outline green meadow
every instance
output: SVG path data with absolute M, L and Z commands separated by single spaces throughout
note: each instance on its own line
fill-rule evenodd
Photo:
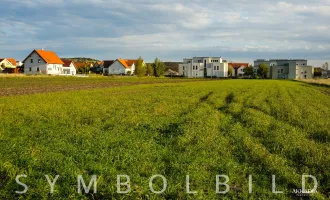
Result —
M 166 79 L 144 79 L 141 84 L 121 84 L 127 82 L 141 82 L 141 79 L 89 78 L 67 78 L 50 77 L 40 78 L 26 77 L 12 78 L 0 78 L 2 88 L 8 92 L 0 98 L 0 199 L 281 199 L 304 198 L 292 192 L 302 187 L 302 174 L 314 175 L 318 181 L 317 193 L 310 195 L 311 199 L 330 199 L 330 87 L 311 85 L 307 83 L 292 81 L 262 80 L 224 80 L 202 81 Z M 97 193 L 77 193 L 77 175 L 83 175 L 87 184 L 93 175 L 97 175 Z M 163 194 L 153 194 L 149 188 L 149 178 L 157 174 L 163 175 L 169 184 Z M 129 175 L 131 192 L 127 194 L 117 194 L 117 175 Z M 216 194 L 216 175 L 228 175 L 230 190 L 227 194 Z M 21 195 L 14 192 L 25 189 L 14 180 L 20 173 L 28 176 L 19 180 L 28 186 L 28 191 Z M 67 91 L 58 90 L 50 91 L 46 87 L 52 87 L 56 83 L 62 87 L 73 85 L 80 89 Z M 52 177 L 59 176 L 52 195 L 45 175 Z M 272 194 L 272 175 L 276 175 L 276 189 L 284 194 Z M 190 189 L 197 194 L 186 194 L 186 175 L 190 175 Z M 161 190 L 163 185 L 160 178 L 154 181 L 154 189 Z M 253 192 L 249 194 L 249 175 L 253 176 Z M 107 82 L 118 83 L 115 87 L 107 87 Z M 45 88 L 46 93 L 36 90 L 39 86 Z M 312 188 L 312 182 L 308 181 L 307 187 Z M 18 94 L 14 90 L 19 90 L 23 92 Z M 81 88 L 76 85 L 88 85 Z M 35 89 L 33 93 L 25 92 Z

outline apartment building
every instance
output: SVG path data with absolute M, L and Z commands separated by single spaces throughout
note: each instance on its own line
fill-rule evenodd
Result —
M 179 64 L 179 74 L 182 76 L 192 78 L 216 77 L 223 78 L 228 77 L 228 63 L 225 61 L 220 57 L 194 57 L 187 59 L 183 59 L 183 64 Z
M 254 66 L 256 73 L 260 64 L 265 64 L 269 67 L 269 71 L 267 75 L 268 78 L 277 79 L 295 79 L 293 80 L 302 79 L 309 79 L 314 77 L 314 69 L 312 66 L 308 66 L 307 60 L 303 59 L 273 59 L 267 60 L 259 59 L 255 61 L 254 62 Z

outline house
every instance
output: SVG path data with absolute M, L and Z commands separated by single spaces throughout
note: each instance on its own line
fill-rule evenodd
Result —
M 260 64 L 265 64 L 269 67 L 269 71 L 267 77 L 274 79 L 291 79 L 295 80 L 300 79 L 309 79 L 314 77 L 314 69 L 312 66 L 308 66 L 307 61 L 308 60 L 300 59 L 276 59 L 266 60 L 261 59 L 254 61 L 254 67 L 256 71 L 257 71 Z
M 183 59 L 183 64 L 179 64 L 179 74 L 182 76 L 192 78 L 214 77 L 218 77 L 223 78 L 228 77 L 228 63 L 225 61 L 220 57 L 195 57 L 187 59 Z
M 69 60 L 63 60 L 64 64 L 63 65 L 63 69 L 62 74 L 67 75 L 76 75 L 76 67 L 73 61 Z
M 249 63 L 229 63 L 228 66 L 229 67 L 231 68 L 233 73 L 232 74 L 233 77 L 244 77 L 245 72 L 245 68 L 249 66 Z
M 103 62 L 98 61 L 97 63 L 96 61 L 90 69 L 93 73 L 99 74 L 103 72 L 102 66 Z
M 179 76 L 179 73 L 173 70 L 169 69 L 165 72 L 165 76 Z
M 34 50 L 25 58 L 23 62 L 24 64 L 24 73 L 27 74 L 43 74 L 58 75 L 62 74 L 63 70 L 63 65 L 64 63 L 54 52 L 50 51 L 46 51 L 42 49 L 43 50 Z
M 108 74 L 109 70 L 108 72 L 110 66 L 116 61 L 114 60 L 106 60 L 102 61 L 101 65 L 101 69 L 103 73 L 104 74 Z
M 13 58 L 0 58 L 0 71 L 6 73 L 18 73 L 18 69 L 16 69 L 17 65 L 16 67 L 16 60 Z
M 105 63 L 104 66 L 103 73 L 113 75 L 124 75 L 133 74 L 135 70 L 135 63 L 139 60 L 125 59 L 120 59 L 122 58 L 115 60 L 107 69 Z M 144 62 L 143 60 L 143 65 L 147 65 Z M 108 62 L 111 63 L 111 61 Z

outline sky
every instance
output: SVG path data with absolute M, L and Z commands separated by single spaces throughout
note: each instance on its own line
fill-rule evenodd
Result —
M 0 57 L 13 57 L 21 61 L 34 49 L 44 49 L 54 51 L 61 57 L 88 57 L 103 60 L 121 58 L 136 58 L 141 56 L 150 63 L 156 56 L 164 61 L 180 61 L 184 58 L 196 56 L 221 56 L 226 60 L 236 62 L 247 62 L 251 63 L 256 59 L 293 58 L 308 59 L 310 65 L 319 66 L 330 59 L 330 0 L 294 0 L 288 1 L 266 0 L 233 0 L 227 1 L 211 0 L 50 0 L 0 0 L 1 4 L 0 11 Z

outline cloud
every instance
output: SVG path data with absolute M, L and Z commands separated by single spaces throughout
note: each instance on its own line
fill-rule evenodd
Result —
M 55 51 L 62 56 L 81 56 L 94 57 L 98 59 L 113 59 L 117 57 L 137 57 L 141 55 L 147 60 L 162 56 L 167 60 L 180 60 L 184 57 L 203 55 L 210 55 L 227 56 L 229 60 L 251 60 L 262 57 L 268 58 L 280 56 L 291 57 L 309 57 L 315 59 L 324 59 L 330 50 L 329 41 L 330 0 L 293 0 L 289 1 L 263 0 L 236 0 L 228 1 L 210 0 L 206 1 L 198 0 L 90 0 L 74 0 L 70 1 L 58 0 L 4 0 L 7 6 L 0 8 L 0 43 L 2 47 L 0 51 L 0 57 L 15 57 L 21 59 L 34 48 L 47 48 Z

